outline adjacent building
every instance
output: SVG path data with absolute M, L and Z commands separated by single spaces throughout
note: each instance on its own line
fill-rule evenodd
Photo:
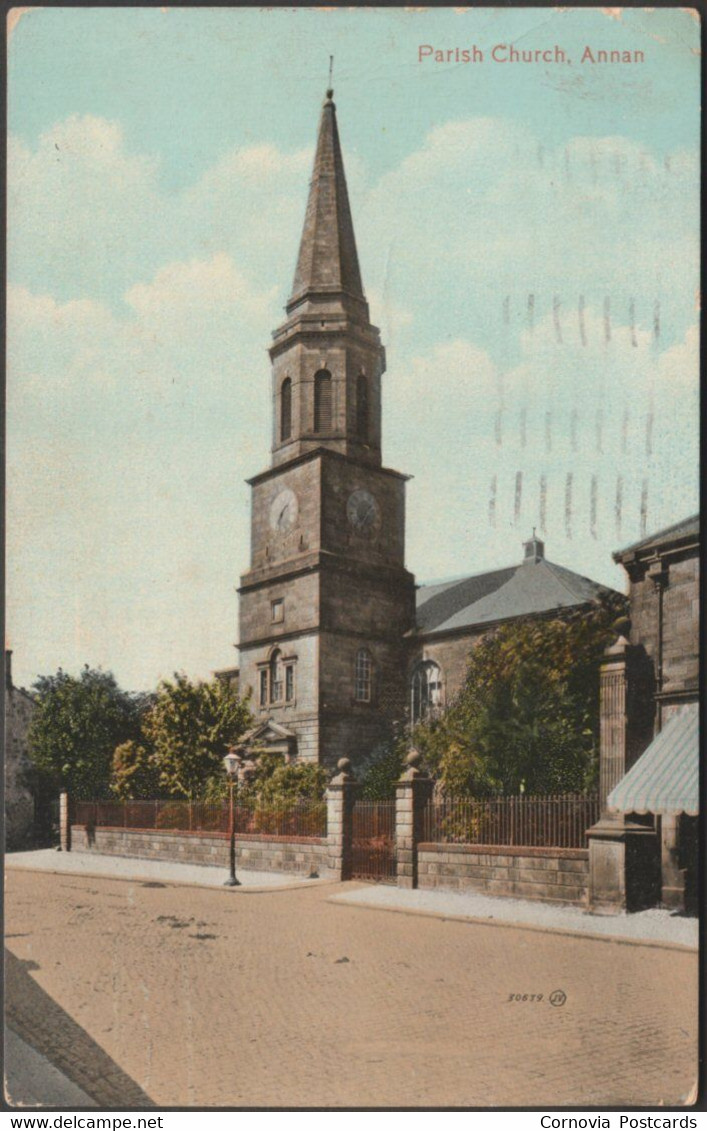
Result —
M 695 515 L 615 553 L 614 560 L 622 565 L 628 575 L 631 631 L 629 643 L 644 650 L 650 666 L 656 731 L 660 730 L 668 719 L 683 705 L 696 702 L 699 694 L 699 630 L 700 526 L 699 515 Z
M 514 565 L 437 584 L 419 586 L 416 595 L 416 622 L 408 637 L 408 711 L 410 720 L 417 722 L 444 706 L 462 687 L 471 650 L 493 629 L 512 620 L 567 615 L 608 601 L 623 606 L 623 597 L 613 590 L 546 559 L 544 543 L 534 534 L 525 544 L 523 560 Z
M 591 853 L 593 860 L 590 898 L 594 906 L 611 910 L 660 902 L 672 908 L 695 909 L 699 799 L 699 588 L 700 516 L 692 516 L 614 554 L 629 576 L 630 635 L 620 639 L 607 651 L 601 674 L 601 722 L 600 785 L 605 814 L 591 837 Z

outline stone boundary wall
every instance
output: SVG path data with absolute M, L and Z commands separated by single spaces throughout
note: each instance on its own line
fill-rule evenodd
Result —
M 589 875 L 589 852 L 584 849 L 541 848 L 420 843 L 418 847 L 418 888 L 430 890 L 478 891 L 486 894 L 576 904 L 586 904 Z
M 173 830 L 141 830 L 101 827 L 88 831 L 84 825 L 72 825 L 71 830 L 71 851 L 145 859 L 156 859 L 185 864 L 208 865 L 228 870 L 229 840 L 227 834 L 214 834 Z M 326 838 L 284 837 L 252 834 L 236 837 L 237 866 L 245 870 L 301 873 L 305 877 L 316 871 L 321 876 L 328 875 Z

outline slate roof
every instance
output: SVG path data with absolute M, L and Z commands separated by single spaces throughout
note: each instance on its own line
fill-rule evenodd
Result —
M 622 561 L 625 555 L 632 555 L 638 552 L 642 553 L 649 550 L 662 548 L 663 546 L 694 537 L 699 539 L 700 527 L 700 515 L 696 514 L 649 536 L 618 551 L 613 554 L 614 560 L 618 562 Z
M 420 633 L 444 633 L 516 618 L 584 605 L 616 593 L 609 588 L 543 558 L 537 561 L 525 561 L 519 565 L 427 586 L 420 586 L 417 592 L 417 626 Z

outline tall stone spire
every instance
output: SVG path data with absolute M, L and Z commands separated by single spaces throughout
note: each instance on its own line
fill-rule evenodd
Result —
M 286 307 L 287 319 L 274 333 L 271 347 L 273 412 L 273 467 L 324 447 L 372 466 L 381 466 L 381 379 L 385 369 L 385 353 L 378 329 L 371 323 L 362 285 L 332 91 L 328 90 L 321 114 L 316 151 L 292 294 Z
M 321 113 L 316 151 L 303 230 L 291 298 L 287 306 L 288 313 L 308 297 L 333 295 L 339 293 L 364 302 L 364 297 L 337 124 L 333 90 L 328 89 Z

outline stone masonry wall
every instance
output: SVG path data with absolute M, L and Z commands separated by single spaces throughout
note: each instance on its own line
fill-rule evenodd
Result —
M 422 660 L 432 660 L 440 666 L 443 685 L 443 704 L 448 705 L 463 687 L 471 652 L 483 640 L 487 633 L 479 630 L 470 630 L 467 634 L 450 636 L 445 638 L 426 640 L 421 648 L 420 642 L 412 639 L 409 647 L 407 661 L 407 696 L 409 700 L 411 679 L 415 667 Z
M 478 891 L 489 895 L 508 896 L 574 904 L 586 902 L 589 870 L 588 851 L 580 849 L 519 848 L 423 843 L 418 846 L 418 888 L 423 889 Z
M 631 621 L 631 643 L 642 644 L 656 667 L 662 658 L 663 694 L 697 691 L 699 684 L 699 559 L 696 552 L 678 561 L 666 559 L 667 584 L 663 591 L 663 640 L 662 657 L 658 658 L 659 591 L 642 566 L 640 576 L 633 577 L 630 589 Z
M 228 869 L 229 842 L 227 837 L 162 831 L 97 828 L 89 832 L 83 825 L 73 825 L 71 832 L 72 851 L 105 854 L 132 858 L 165 860 L 175 863 L 206 865 Z M 262 836 L 236 837 L 237 867 L 254 871 L 297 872 L 307 877 L 312 871 L 322 875 L 327 874 L 327 841 L 319 838 L 285 838 Z
M 670 565 L 669 584 L 663 595 L 663 691 L 667 693 L 675 691 L 699 691 L 699 558 L 697 556 Z

